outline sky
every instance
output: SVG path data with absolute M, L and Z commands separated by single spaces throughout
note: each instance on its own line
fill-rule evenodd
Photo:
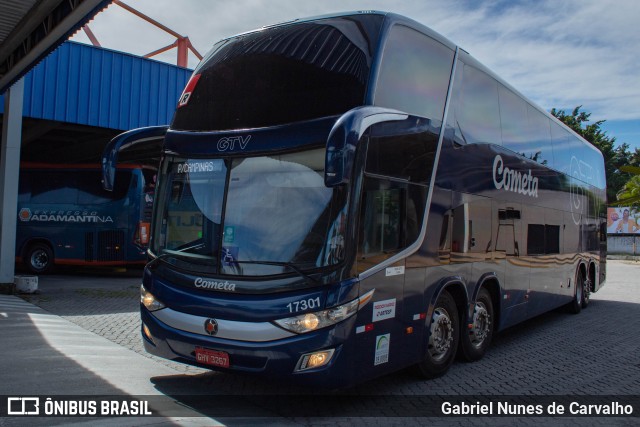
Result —
M 314 1 L 294 0 L 126 0 L 125 2 L 182 35 L 188 36 L 197 50 L 203 55 L 220 39 L 264 26 L 295 19 L 338 12 L 361 10 L 378 10 L 394 12 L 407 16 L 431 28 L 466 50 L 526 96 L 546 110 L 554 107 L 568 112 L 581 105 L 583 111 L 591 113 L 591 121 L 606 120 L 602 127 L 619 144 L 628 143 L 632 150 L 640 147 L 640 2 L 633 0 L 335 0 Z M 89 26 L 103 47 L 143 55 L 173 43 L 175 38 L 114 4 L 96 16 Z M 176 63 L 175 49 L 155 58 L 167 62 Z M 78 42 L 91 43 L 81 30 L 71 39 Z M 192 69 L 197 63 L 195 56 L 189 55 L 189 65 Z

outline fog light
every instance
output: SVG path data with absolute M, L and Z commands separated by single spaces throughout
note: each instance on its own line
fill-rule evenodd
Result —
M 333 356 L 335 349 L 328 349 L 320 351 L 303 355 L 298 362 L 298 366 L 295 371 L 297 372 L 320 367 L 325 365 L 329 363 Z
M 143 332 L 147 339 L 153 343 L 154 343 L 153 337 L 149 329 L 146 324 L 143 323 Z

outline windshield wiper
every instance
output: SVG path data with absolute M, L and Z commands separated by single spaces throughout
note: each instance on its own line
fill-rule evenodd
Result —
M 314 278 L 297 267 L 293 264 L 288 262 L 266 261 L 238 261 L 234 260 L 227 263 L 232 264 L 250 264 L 269 265 L 286 267 L 292 270 L 304 278 L 305 278 L 317 285 L 321 283 L 319 280 Z

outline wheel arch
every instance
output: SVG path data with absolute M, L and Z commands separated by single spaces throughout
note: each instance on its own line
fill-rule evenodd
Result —
M 24 259 L 29 248 L 36 244 L 44 244 L 48 246 L 51 250 L 55 258 L 56 253 L 54 244 L 49 239 L 42 237 L 32 237 L 25 240 L 22 245 L 17 252 L 18 252 L 23 259 Z
M 469 302 L 467 291 L 462 278 L 459 276 L 454 276 L 441 279 L 436 287 L 436 290 L 430 298 L 427 314 L 427 326 L 433 314 L 436 303 L 442 292 L 447 291 L 453 298 L 458 310 L 459 316 L 466 312 Z
M 472 300 L 473 304 L 476 301 L 481 289 L 485 288 L 489 292 L 493 306 L 493 313 L 494 317 L 493 326 L 493 330 L 496 332 L 500 324 L 502 307 L 502 299 L 501 297 L 502 293 L 500 283 L 496 273 L 490 272 L 491 273 L 486 273 L 480 277 L 475 287 Z M 466 324 L 469 324 L 473 311 L 473 307 L 471 303 L 467 312 Z

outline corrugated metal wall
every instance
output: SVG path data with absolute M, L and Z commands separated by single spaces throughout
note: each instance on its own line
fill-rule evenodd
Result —
M 28 117 L 125 130 L 146 126 L 170 124 L 179 96 L 193 71 L 168 64 L 119 52 L 71 42 L 65 42 L 25 76 L 24 116 Z M 4 107 L 3 97 L 0 97 L 0 113 Z

